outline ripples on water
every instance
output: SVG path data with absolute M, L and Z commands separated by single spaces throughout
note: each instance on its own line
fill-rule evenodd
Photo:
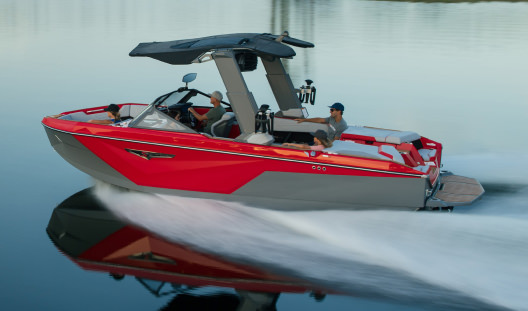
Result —
M 120 192 L 104 184 L 97 184 L 96 194 L 115 213 L 127 221 L 145 228 L 170 240 L 187 244 L 243 262 L 252 263 L 306 279 L 342 293 L 396 300 L 404 303 L 421 302 L 426 305 L 459 310 L 489 308 L 493 305 L 520 310 L 526 310 L 525 290 L 528 285 L 528 247 L 528 210 L 521 208 L 528 200 L 528 186 L 512 182 L 492 185 L 491 190 L 481 202 L 470 208 L 456 208 L 452 214 L 379 211 L 335 211 L 279 212 L 254 208 L 233 203 L 130 192 Z

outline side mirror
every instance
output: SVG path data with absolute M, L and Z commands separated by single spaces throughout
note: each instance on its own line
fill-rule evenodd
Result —
M 197 75 L 197 73 L 189 73 L 187 74 L 183 77 L 182 82 L 186 83 L 185 87 L 187 88 L 189 82 L 191 82 L 195 80 Z

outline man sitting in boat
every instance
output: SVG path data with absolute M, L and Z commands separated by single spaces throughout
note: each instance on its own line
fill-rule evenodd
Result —
M 211 95 L 210 99 L 210 103 L 215 107 L 211 109 L 206 113 L 202 115 L 198 113 L 191 107 L 187 110 L 198 120 L 206 123 L 204 128 L 204 132 L 211 134 L 211 127 L 216 121 L 220 120 L 222 116 L 227 111 L 221 106 L 221 102 L 223 98 L 222 92 L 218 91 L 214 91 Z
M 298 149 L 307 150 L 322 151 L 323 149 L 332 147 L 332 142 L 328 137 L 327 133 L 324 131 L 319 129 L 314 134 L 313 132 L 314 138 L 314 144 L 310 146 L 310 145 L 306 144 L 286 143 L 281 144 L 284 146 L 297 148 Z
M 328 138 L 332 141 L 341 139 L 341 135 L 348 127 L 347 122 L 343 119 L 342 115 L 344 111 L 344 106 L 340 103 L 335 103 L 331 106 L 329 106 L 330 110 L 330 117 L 324 118 L 319 118 L 295 119 L 298 123 L 307 122 L 320 123 L 324 124 L 328 124 Z
M 109 119 L 107 120 L 97 120 L 93 119 L 88 121 L 90 123 L 107 125 L 105 124 L 115 124 L 121 122 L 121 117 L 119 111 L 120 109 L 118 105 L 114 104 L 110 104 L 107 108 L 104 109 L 107 113 Z

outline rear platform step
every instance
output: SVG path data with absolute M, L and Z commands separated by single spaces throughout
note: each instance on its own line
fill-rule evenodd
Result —
M 484 194 L 484 190 L 480 183 L 476 179 L 454 175 L 448 172 L 441 175 L 440 184 L 437 191 L 426 201 L 426 208 L 436 208 L 457 206 L 464 205 L 468 205 L 479 199 Z

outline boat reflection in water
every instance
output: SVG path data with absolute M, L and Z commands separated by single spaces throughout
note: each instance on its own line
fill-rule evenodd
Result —
M 92 192 L 92 188 L 88 188 L 71 196 L 54 209 L 47 228 L 47 233 L 57 248 L 83 269 L 109 273 L 114 279 L 119 280 L 127 276 L 133 276 L 155 296 L 175 295 L 172 300 L 161 310 L 170 310 L 174 308 L 211 309 L 207 306 L 222 306 L 221 310 L 273 310 L 281 292 L 299 293 L 312 292 L 312 296 L 319 301 L 324 298 L 323 291 L 302 280 L 276 275 L 260 269 L 231 262 L 223 258 L 192 249 L 187 246 L 167 241 L 143 229 L 128 224 L 117 218 L 100 203 Z M 222 287 L 210 290 L 203 290 L 205 286 Z M 221 288 L 233 288 L 236 292 L 223 290 Z

